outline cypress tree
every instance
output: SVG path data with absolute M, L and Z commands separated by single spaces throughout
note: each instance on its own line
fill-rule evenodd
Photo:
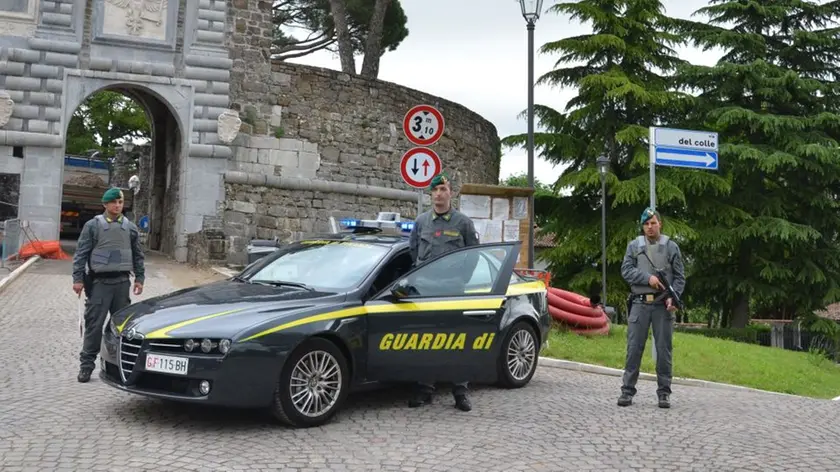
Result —
M 649 153 L 647 141 L 649 126 L 681 119 L 692 105 L 692 96 L 674 90 L 670 73 L 683 62 L 672 48 L 682 41 L 675 29 L 677 22 L 664 15 L 664 8 L 659 0 L 581 0 L 577 2 L 556 4 L 549 10 L 590 25 L 593 33 L 546 43 L 539 51 L 543 53 L 561 53 L 556 68 L 539 78 L 538 83 L 578 89 L 563 112 L 539 105 L 535 107 L 536 120 L 545 131 L 535 133 L 535 149 L 545 160 L 566 167 L 553 187 L 557 193 L 552 202 L 544 215 L 547 221 L 542 230 L 555 234 L 557 247 L 547 253 L 554 285 L 582 293 L 591 293 L 593 287 L 601 287 L 601 186 L 595 159 L 603 154 L 612 164 L 607 179 L 607 242 L 609 302 L 623 312 L 627 286 L 620 275 L 620 266 L 629 240 L 640 234 L 639 217 L 649 202 Z M 715 175 L 665 168 L 657 171 L 657 208 L 664 213 L 663 231 L 679 240 L 692 237 L 695 231 L 683 221 L 687 192 L 699 192 L 725 188 L 725 182 Z M 524 145 L 527 137 L 523 134 L 504 138 L 506 146 Z
M 694 194 L 689 200 L 691 226 L 703 237 L 693 239 L 686 249 L 694 256 L 691 292 L 708 305 L 720 308 L 733 327 L 742 327 L 749 323 L 751 311 L 766 316 L 805 314 L 840 299 L 840 249 L 837 238 L 840 216 L 837 197 L 840 186 L 840 118 L 838 114 L 837 59 L 840 48 L 837 28 L 833 25 L 840 1 L 823 4 L 802 0 L 711 0 L 710 5 L 696 12 L 709 18 L 703 22 L 681 22 L 681 31 L 702 49 L 722 48 L 725 55 L 712 67 L 683 64 L 678 68 L 678 81 L 685 91 L 698 94 L 698 102 L 685 123 L 697 128 L 717 131 L 720 135 L 720 176 L 728 182 L 729 191 L 717 196 Z

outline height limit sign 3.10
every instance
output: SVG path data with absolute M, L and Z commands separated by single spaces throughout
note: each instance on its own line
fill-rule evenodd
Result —
M 403 123 L 403 130 L 408 140 L 416 146 L 428 146 L 437 142 L 443 135 L 445 126 L 443 115 L 435 108 L 429 105 L 422 104 L 412 107 L 405 115 Z

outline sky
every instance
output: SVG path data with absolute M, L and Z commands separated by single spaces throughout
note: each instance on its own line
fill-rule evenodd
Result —
M 524 115 L 519 117 L 527 108 L 528 80 L 528 54 L 527 31 L 518 0 L 400 0 L 407 17 L 409 34 L 396 50 L 385 54 L 380 63 L 379 79 L 423 91 L 460 104 L 475 112 L 494 124 L 500 138 L 527 132 L 527 121 Z M 570 20 L 567 16 L 548 11 L 556 2 L 550 0 L 543 3 L 543 13 L 537 22 L 534 34 L 534 72 L 535 80 L 555 67 L 558 55 L 541 54 L 539 50 L 543 44 L 567 37 L 590 33 L 589 27 Z M 562 110 L 569 99 L 575 95 L 575 90 L 544 86 L 537 86 L 534 92 L 534 102 Z M 527 152 L 524 148 L 504 149 L 500 170 L 500 181 L 509 176 L 527 172 Z M 693 12 L 707 4 L 706 0 L 663 0 L 667 15 L 689 19 Z M 325 50 L 290 61 L 291 62 L 341 70 L 337 55 Z M 537 152 L 535 159 L 535 175 L 538 182 L 549 183 L 555 181 L 563 169 L 541 159 Z M 685 47 L 677 49 L 681 56 L 696 64 L 713 64 L 720 54 Z M 356 66 L 360 71 L 362 58 L 357 55 Z M 535 120 L 535 129 L 539 131 L 539 123 Z

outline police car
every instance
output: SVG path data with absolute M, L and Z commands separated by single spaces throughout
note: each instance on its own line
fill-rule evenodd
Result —
M 369 385 L 424 380 L 493 383 L 510 389 L 528 385 L 537 367 L 539 351 L 550 331 L 546 287 L 542 281 L 517 274 L 514 268 L 520 249 L 520 242 L 489 243 L 455 250 L 413 269 L 408 240 L 413 223 L 393 216 L 372 221 L 345 220 L 331 233 L 286 244 L 252 264 L 230 279 L 181 290 L 132 304 L 112 316 L 103 338 L 100 378 L 111 387 L 143 396 L 211 405 L 267 408 L 278 420 L 298 428 L 327 423 L 341 407 L 349 392 Z

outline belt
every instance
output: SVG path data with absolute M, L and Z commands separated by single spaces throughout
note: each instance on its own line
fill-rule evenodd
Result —
M 654 293 L 647 293 L 643 294 L 631 294 L 631 300 L 649 304 L 652 303 L 664 303 L 664 299 L 665 293 L 658 295 Z M 657 298 L 661 296 L 663 298 Z

